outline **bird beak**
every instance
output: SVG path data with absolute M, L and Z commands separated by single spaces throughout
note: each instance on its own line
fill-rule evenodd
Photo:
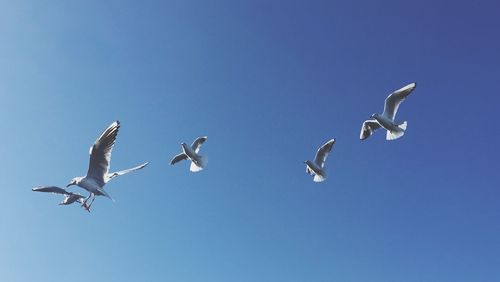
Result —
M 71 186 L 75 184 L 71 183 L 68 183 L 70 184 L 67 184 L 66 188 L 70 187 Z

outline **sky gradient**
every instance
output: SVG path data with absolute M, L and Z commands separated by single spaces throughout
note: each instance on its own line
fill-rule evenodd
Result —
M 500 137 L 498 131 L 500 64 L 499 1 L 458 2 L 446 1 L 104 1 L 0 1 L 0 161 L 2 200 L 0 207 L 0 281 L 180 281 L 185 282 L 326 281 L 500 281 L 500 193 L 497 180 Z M 73 177 L 86 175 L 89 148 L 105 127 L 117 119 L 122 125 L 113 154 L 111 170 L 120 170 L 150 160 L 147 169 L 112 180 L 105 188 L 116 201 L 97 197 L 90 215 L 77 206 L 57 206 L 62 197 L 31 192 L 37 185 L 66 185 Z M 381 112 L 387 94 L 413 81 L 418 87 L 401 106 L 396 119 L 409 121 L 405 137 L 388 143 L 381 130 L 362 143 L 358 137 L 362 122 L 375 112 Z M 210 158 L 206 170 L 192 174 L 186 161 L 170 167 L 169 160 L 186 144 L 203 135 L 209 135 L 200 152 Z M 337 141 L 327 162 L 328 180 L 318 185 L 305 172 L 303 160 L 313 159 L 317 148 L 332 137 Z

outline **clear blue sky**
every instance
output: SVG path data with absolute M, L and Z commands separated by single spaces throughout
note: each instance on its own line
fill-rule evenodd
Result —
M 0 281 L 179 281 L 184 282 L 329 281 L 500 281 L 500 193 L 498 184 L 500 135 L 498 131 L 500 64 L 500 6 L 497 1 L 107 1 L 0 1 L 0 190 Z M 145 170 L 114 180 L 105 187 L 117 202 L 98 197 L 90 215 L 77 206 L 58 206 L 61 197 L 30 192 L 37 185 L 65 185 L 74 177 L 86 174 L 89 147 L 105 127 L 118 118 L 123 123 L 111 162 L 114 169 L 124 169 L 148 160 L 152 163 Z M 415 80 L 419 86 L 400 108 L 397 119 L 409 121 L 404 138 L 388 143 L 380 131 L 364 142 L 359 141 L 360 124 L 374 112 L 381 112 L 386 94 Z M 202 134 L 210 137 L 201 150 L 211 160 L 205 170 L 197 174 L 189 173 L 187 162 L 172 167 L 167 163 L 180 149 L 180 142 L 189 142 Z M 301 162 L 313 158 L 316 148 L 332 137 L 338 140 L 327 162 L 330 177 L 322 184 L 313 183 Z

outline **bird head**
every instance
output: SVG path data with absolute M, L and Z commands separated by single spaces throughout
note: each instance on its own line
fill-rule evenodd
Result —
M 79 181 L 79 178 L 73 178 L 70 182 L 66 187 L 69 187 L 73 185 L 77 185 Z

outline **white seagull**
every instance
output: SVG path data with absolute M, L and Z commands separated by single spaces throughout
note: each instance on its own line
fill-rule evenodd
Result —
M 44 192 L 64 195 L 64 197 L 63 201 L 58 204 L 61 205 L 69 205 L 75 202 L 79 202 L 89 213 L 90 209 L 83 200 L 85 197 L 77 193 L 75 193 L 69 192 L 62 188 L 54 186 L 40 186 L 32 189 L 32 191 L 39 192 Z
M 177 155 L 171 160 L 170 164 L 173 165 L 178 162 L 184 160 L 191 160 L 190 171 L 195 172 L 201 171 L 206 166 L 208 162 L 208 158 L 206 156 L 202 156 L 198 154 L 201 146 L 207 139 L 207 135 L 202 137 L 198 137 L 190 147 L 185 143 L 181 143 L 182 150 L 183 152 Z
M 73 178 L 67 186 L 76 185 L 86 190 L 90 193 L 82 205 L 86 205 L 88 200 L 93 196 L 91 203 L 87 206 L 90 208 L 95 199 L 96 196 L 104 196 L 110 199 L 112 199 L 109 195 L 103 188 L 110 180 L 117 176 L 119 176 L 144 168 L 148 163 L 148 162 L 132 168 L 112 173 L 109 172 L 112 151 L 120 126 L 119 121 L 115 121 L 101 134 L 90 149 L 90 159 L 88 171 L 86 176 Z
M 306 165 L 306 172 L 311 175 L 314 176 L 313 181 L 316 182 L 322 182 L 327 178 L 327 174 L 325 168 L 324 170 L 324 165 L 327 157 L 331 150 L 335 142 L 335 139 L 331 139 L 319 148 L 317 152 L 315 157 L 314 162 L 308 160 L 304 162 Z
M 395 123 L 394 119 L 400 105 L 405 99 L 416 87 L 416 83 L 411 83 L 398 90 L 395 91 L 388 96 L 385 101 L 384 111 L 381 115 L 377 113 L 373 114 L 371 119 L 367 120 L 363 123 L 359 139 L 364 140 L 373 134 L 373 132 L 382 127 L 387 130 L 386 140 L 394 140 L 403 136 L 407 127 L 407 120 L 400 124 Z

